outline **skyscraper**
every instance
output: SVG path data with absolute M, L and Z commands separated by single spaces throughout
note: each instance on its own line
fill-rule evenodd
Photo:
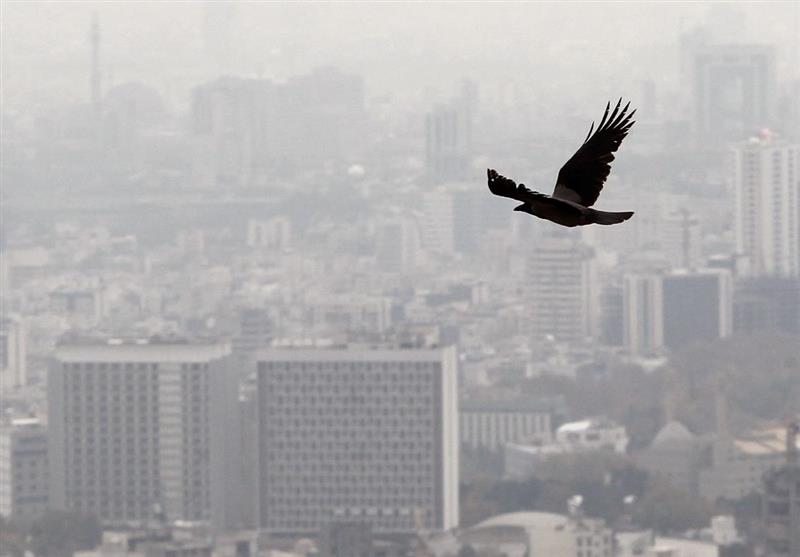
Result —
M 632 354 L 641 355 L 651 355 L 663 349 L 663 293 L 661 276 L 654 274 L 631 274 L 624 277 L 623 298 L 623 319 L 624 341 L 626 349 Z
M 426 116 L 426 163 L 429 180 L 435 184 L 463 178 L 466 172 L 468 161 L 469 127 L 460 106 L 438 105 Z
M 544 238 L 538 241 L 528 259 L 527 272 L 528 303 L 530 318 L 530 332 L 535 343 L 550 335 L 559 341 L 584 341 L 594 333 L 593 320 L 594 307 L 592 285 L 592 268 L 593 250 L 576 237 L 568 236 L 553 236 Z
M 694 47 L 691 67 L 695 128 L 700 138 L 717 144 L 727 141 L 744 139 L 755 130 L 770 126 L 774 113 L 776 86 L 774 48 L 764 45 L 745 45 L 741 44 L 713 45 L 704 44 Z
M 736 198 L 736 233 L 737 251 L 745 260 L 746 274 L 750 276 L 778 276 L 791 277 L 800 275 L 800 165 L 800 146 L 775 139 L 766 132 L 759 137 L 737 145 L 733 149 L 733 181 Z
M 425 529 L 444 530 L 458 525 L 458 427 L 455 349 L 379 349 L 352 347 L 339 349 L 269 349 L 261 353 L 258 361 L 259 455 L 259 491 L 260 527 L 272 533 L 319 534 L 332 522 L 362 521 L 378 533 L 413 533 L 419 520 Z
M 93 513 L 112 524 L 153 519 L 163 513 L 168 520 L 210 521 L 216 528 L 224 528 L 234 520 L 233 500 L 240 494 L 230 460 L 238 453 L 232 420 L 236 417 L 237 383 L 229 366 L 229 346 L 221 344 L 126 342 L 114 339 L 107 341 L 58 345 L 48 378 L 51 502 L 53 507 Z
M 693 342 L 708 341 L 729 336 L 733 327 L 733 305 L 732 280 L 729 272 L 721 269 L 702 269 L 697 271 L 675 271 L 668 275 L 654 274 L 631 274 L 624 278 L 624 324 L 625 346 L 632 355 L 655 355 L 665 348 L 677 349 Z
M 704 269 L 694 272 L 675 272 L 662 278 L 662 296 L 663 336 L 664 344 L 667 348 L 676 349 L 695 342 L 711 341 L 729 336 L 732 332 L 733 317 L 732 284 L 730 273 L 722 269 Z

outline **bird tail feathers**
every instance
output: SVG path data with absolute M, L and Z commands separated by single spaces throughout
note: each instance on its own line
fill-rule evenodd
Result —
M 635 213 L 633 212 L 615 212 L 599 211 L 595 210 L 594 218 L 594 222 L 601 225 L 608 225 L 617 224 L 627 220 Z

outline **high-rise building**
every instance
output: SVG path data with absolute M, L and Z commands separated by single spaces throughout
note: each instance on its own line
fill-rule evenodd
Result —
M 234 431 L 237 412 L 237 380 L 231 368 L 228 345 L 209 343 L 165 343 L 112 339 L 105 342 L 90 341 L 58 345 L 48 377 L 51 506 L 92 513 L 113 524 L 164 517 L 168 520 L 210 521 L 215 528 L 226 528 L 236 521 L 234 502 L 240 493 L 232 461 L 239 452 Z
M 380 349 L 352 347 L 337 349 L 267 349 L 259 355 L 257 371 L 259 420 L 259 499 L 260 527 L 271 533 L 318 534 L 333 522 L 360 521 L 370 525 L 375 533 L 412 533 L 419 527 L 428 530 L 446 530 L 458 525 L 458 449 L 457 377 L 455 349 Z
M 527 279 L 530 331 L 534 342 L 539 342 L 547 337 L 553 336 L 557 341 L 584 341 L 594 333 L 593 320 L 594 308 L 592 286 L 592 268 L 593 250 L 577 238 L 569 236 L 554 236 L 544 238 L 538 241 L 528 259 L 527 266 Z
M 775 54 L 773 47 L 764 45 L 730 44 L 724 45 L 699 44 L 693 49 L 691 67 L 695 129 L 701 139 L 717 144 L 732 141 L 745 139 L 753 131 L 770 126 L 773 117 L 776 91 Z
M 655 354 L 663 348 L 663 296 L 661 276 L 656 274 L 631 274 L 624 277 L 623 298 L 623 334 L 626 349 L 633 354 L 642 355 Z
M 455 180 L 462 179 L 466 172 L 468 163 L 469 131 L 463 112 L 459 106 L 437 105 L 426 117 L 426 163 L 429 180 L 435 184 Z
M 625 345 L 630 353 L 638 355 L 654 355 L 665 348 L 677 349 L 693 342 L 708 341 L 729 336 L 733 329 L 733 288 L 730 273 L 722 269 L 701 269 L 697 271 L 675 271 L 669 274 L 628 274 L 624 280 L 624 325 Z
M 755 277 L 736 280 L 734 292 L 734 331 L 738 333 L 752 334 L 761 331 L 779 331 L 790 334 L 800 334 L 800 279 L 793 277 Z
M 702 269 L 695 272 L 675 272 L 662 278 L 662 295 L 663 337 L 664 345 L 670 349 L 676 349 L 695 342 L 709 341 L 729 336 L 732 332 L 733 313 L 732 308 L 732 280 L 729 272 L 721 269 Z
M 401 216 L 394 218 L 389 218 L 376 223 L 376 258 L 380 269 L 384 271 L 404 273 L 412 269 L 419 262 L 421 245 L 419 229 L 416 221 L 410 218 Z
M 208 186 L 237 187 L 251 186 L 266 174 L 265 165 L 274 160 L 276 152 L 273 143 L 278 141 L 281 133 L 277 125 L 279 105 L 277 88 L 270 82 L 265 80 L 234 78 L 221 78 L 193 89 L 192 98 L 192 130 L 198 142 L 197 164 L 195 170 L 198 179 Z
M 736 198 L 736 233 L 737 251 L 745 260 L 746 274 L 752 276 L 800 276 L 800 162 L 800 144 L 793 144 L 772 138 L 769 134 L 765 133 L 733 147 L 733 181 Z
M 24 325 L 20 319 L 13 317 L 5 317 L 0 319 L 0 391 L 7 393 L 13 389 L 25 386 L 27 382 L 27 364 L 26 333 Z
M 48 507 L 48 451 L 46 430 L 36 418 L 12 419 L 10 423 L 0 425 L 0 516 L 32 519 L 40 516 Z
M 443 188 L 438 188 L 432 191 L 426 192 L 422 197 L 422 220 L 420 224 L 420 238 L 423 249 L 430 253 L 443 253 L 448 254 L 453 252 L 455 246 L 453 193 Z

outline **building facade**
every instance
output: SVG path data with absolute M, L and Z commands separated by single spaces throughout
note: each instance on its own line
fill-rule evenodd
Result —
M 123 342 L 114 339 L 105 343 L 96 342 L 68 344 L 57 347 L 48 378 L 51 502 L 53 507 L 93 513 L 112 524 L 163 518 L 170 520 L 210 521 L 218 529 L 235 522 L 234 500 L 240 492 L 234 476 L 230 474 L 231 462 L 239 452 L 232 419 L 237 415 L 237 376 L 230 367 L 229 346 L 222 344 Z
M 702 269 L 694 271 L 679 270 L 668 274 L 633 274 L 625 277 L 623 306 L 625 346 L 632 355 L 656 355 L 664 349 L 678 349 L 693 342 L 708 341 L 729 336 L 733 330 L 733 286 L 730 272 L 723 269 Z
M 469 403 L 461 402 L 459 413 L 461 444 L 475 449 L 484 448 L 494 451 L 499 450 L 508 442 L 517 443 L 546 444 L 552 442 L 551 417 L 550 413 L 525 404 L 503 404 Z
M 31 519 L 40 516 L 48 507 L 48 453 L 46 429 L 35 419 L 16 419 L 7 424 L 0 425 L 0 516 Z
M 594 333 L 593 319 L 594 309 L 592 285 L 592 268 L 593 250 L 577 238 L 569 236 L 545 237 L 537 242 L 527 262 L 527 294 L 530 310 L 530 333 L 535 343 L 549 337 L 566 342 L 584 341 Z
M 377 349 L 352 347 L 339 349 L 268 349 L 258 355 L 258 401 L 259 503 L 260 527 L 271 533 L 320 533 L 331 523 L 357 519 L 368 523 L 376 533 L 412 533 L 419 527 L 429 530 L 445 530 L 458 525 L 458 428 L 455 349 Z
M 16 318 L 8 317 L 0 320 L 0 391 L 7 392 L 13 389 L 25 386 L 27 382 L 27 355 L 26 332 L 23 322 Z
M 733 182 L 736 204 L 736 235 L 737 251 L 744 260 L 745 274 L 753 277 L 769 276 L 800 277 L 800 189 L 800 145 L 774 139 L 768 133 L 733 147 Z

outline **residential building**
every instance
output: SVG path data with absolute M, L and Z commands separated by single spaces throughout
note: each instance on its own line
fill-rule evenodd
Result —
M 494 451 L 502 449 L 506 443 L 535 444 L 533 445 L 552 443 L 551 415 L 549 411 L 543 409 L 534 402 L 529 404 L 524 401 L 487 403 L 482 402 L 462 401 L 459 410 L 461 444 L 475 449 L 484 448 Z
M 27 382 L 27 342 L 25 326 L 22 320 L 16 317 L 3 317 L 0 321 L 0 390 L 7 393 L 13 389 L 25 386 Z
M 528 444 L 506 443 L 504 454 L 504 476 L 511 479 L 524 480 L 538 475 L 540 465 L 548 459 L 564 455 L 596 451 L 607 451 L 625 455 L 629 440 L 625 428 L 605 418 L 592 418 L 563 424 L 556 429 L 553 443 L 536 445 Z
M 333 349 L 273 348 L 260 352 L 257 370 L 259 424 L 259 499 L 260 527 L 270 533 L 319 534 L 331 523 L 353 520 L 368 523 L 375 533 L 412 533 L 420 527 L 429 530 L 444 530 L 458 526 L 458 449 L 457 374 L 454 348 L 374 348 L 353 346 Z
M 719 499 L 736 500 L 755 492 L 759 492 L 763 489 L 765 475 L 779 469 L 786 461 L 786 450 L 787 445 L 785 427 L 772 427 L 736 437 L 725 434 L 718 436 L 712 446 L 710 464 L 699 472 L 699 494 L 712 502 Z
M 210 342 L 165 342 L 111 339 L 58 345 L 48 376 L 51 506 L 95 514 L 110 523 L 151 520 L 163 514 L 167 520 L 208 521 L 219 530 L 236 524 L 236 502 L 241 493 L 237 475 L 231 475 L 239 450 L 235 433 L 237 410 L 237 372 L 232 369 L 229 345 Z
M 735 227 L 737 251 L 744 260 L 745 274 L 750 277 L 771 276 L 800 277 L 800 159 L 800 144 L 794 144 L 774 138 L 770 133 L 764 132 L 759 136 L 734 146 L 732 150 L 733 158 L 732 178 L 735 196 Z
M 772 46 L 749 44 L 731 44 L 725 45 L 703 44 L 694 47 L 691 66 L 693 110 L 695 129 L 701 139 L 717 143 L 723 138 L 744 138 L 755 130 L 770 126 L 774 116 L 776 95 L 775 50 Z
M 592 266 L 593 250 L 576 237 L 567 235 L 546 237 L 537 241 L 528 259 L 526 273 L 527 300 L 529 308 L 529 320 L 530 333 L 534 343 L 539 343 L 550 337 L 558 341 L 575 342 L 585 341 L 594 334 L 594 294 L 592 290 Z
M 29 519 L 38 518 L 48 507 L 48 453 L 46 428 L 35 418 L 18 418 L 0 426 L 0 516 Z

